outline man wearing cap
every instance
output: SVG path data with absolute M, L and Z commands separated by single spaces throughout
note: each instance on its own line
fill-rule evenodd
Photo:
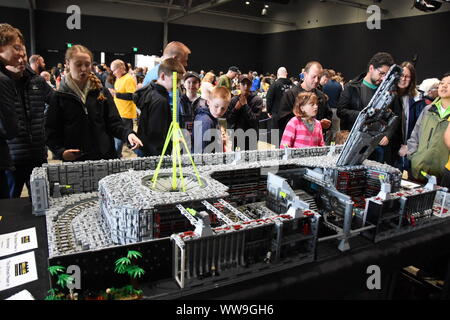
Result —
M 234 96 L 231 100 L 227 115 L 227 121 L 229 122 L 229 126 L 234 130 L 234 147 L 238 146 L 242 149 L 248 150 L 257 148 L 258 117 L 260 116 L 263 106 L 263 100 L 255 93 L 250 91 L 252 85 L 252 81 L 246 73 L 239 76 L 239 87 L 241 92 L 238 96 Z M 243 142 L 237 144 L 237 141 L 242 141 L 241 136 L 242 132 L 235 132 L 239 129 L 243 129 L 245 136 L 245 147 Z M 255 137 L 253 137 L 251 131 L 247 132 L 250 129 L 254 129 Z M 248 136 L 249 140 L 246 139 Z
M 188 71 L 184 77 L 184 86 L 187 92 L 181 96 L 180 101 L 180 114 L 179 121 L 181 129 L 186 129 L 192 135 L 193 123 L 197 108 L 207 108 L 206 100 L 202 99 L 198 92 L 200 87 L 201 80 L 200 75 L 192 71 Z
M 219 78 L 217 86 L 219 87 L 223 86 L 227 88 L 231 91 L 232 89 L 232 80 L 238 75 L 239 71 L 239 70 L 237 67 L 233 66 L 231 67 L 230 67 L 227 73 L 223 75 Z

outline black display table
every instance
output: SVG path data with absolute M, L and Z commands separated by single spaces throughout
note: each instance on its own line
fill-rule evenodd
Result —
M 178 298 L 187 299 L 271 299 L 275 300 L 296 299 L 335 299 L 350 298 L 383 299 L 391 297 L 397 273 L 406 266 L 426 263 L 437 259 L 444 260 L 450 258 L 450 221 L 446 221 L 441 224 L 383 241 L 375 244 L 359 236 L 351 239 L 352 250 L 342 253 L 337 250 L 337 244 L 334 240 L 318 243 L 317 261 L 264 276 L 220 287 L 203 287 L 181 292 L 172 279 L 155 284 L 141 284 L 146 298 L 174 299 Z M 49 278 L 47 270 L 47 263 L 48 254 L 45 216 L 37 217 L 31 214 L 31 204 L 27 198 L 11 200 L 0 200 L 0 215 L 4 217 L 0 222 L 0 234 L 12 232 L 35 226 L 38 238 L 38 248 L 35 253 L 38 270 L 38 280 L 24 285 L 0 292 L 0 299 L 4 299 L 26 288 L 37 299 L 43 299 L 49 289 Z M 381 290 L 367 288 L 367 280 L 372 274 L 367 271 L 370 265 L 379 266 L 381 273 Z
M 5 299 L 25 289 L 29 291 L 36 299 L 42 299 L 46 296 L 50 286 L 48 274 L 47 270 L 48 248 L 46 232 L 46 221 L 45 216 L 37 217 L 32 214 L 32 206 L 29 197 L 9 200 L 0 200 L 0 215 L 2 218 L 0 221 L 0 234 L 9 233 L 33 227 L 36 227 L 36 232 L 38 240 L 38 248 L 34 250 L 36 260 L 38 276 L 38 280 L 0 292 L 0 299 Z

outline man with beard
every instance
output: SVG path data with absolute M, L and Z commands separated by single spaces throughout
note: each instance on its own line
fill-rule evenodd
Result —
M 29 63 L 32 70 L 38 75 L 42 74 L 40 73 L 44 71 L 45 71 L 45 67 L 46 65 L 44 60 L 42 56 L 38 55 L 32 55 L 29 59 Z
M 363 110 L 369 103 L 376 91 L 378 87 L 384 79 L 390 68 L 394 64 L 394 60 L 390 54 L 385 52 L 378 52 L 369 61 L 367 71 L 348 83 L 345 87 L 338 102 L 337 109 L 337 114 L 341 121 L 340 126 L 340 130 L 351 130 L 361 110 Z M 389 142 L 389 139 L 386 135 L 380 142 L 378 147 L 374 151 L 369 158 L 370 159 L 380 162 L 384 162 L 384 154 L 383 147 L 387 146 Z

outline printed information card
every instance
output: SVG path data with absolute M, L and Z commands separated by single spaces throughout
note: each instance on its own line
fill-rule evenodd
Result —
M 34 298 L 29 291 L 25 290 L 22 290 L 22 291 L 4 300 L 35 300 Z
M 2 257 L 17 253 L 34 249 L 36 249 L 38 246 L 36 234 L 36 230 L 35 227 L 23 230 L 6 234 L 0 235 L 0 257 Z
M 0 260 L 0 291 L 12 288 L 38 279 L 37 272 L 35 257 L 34 251 Z

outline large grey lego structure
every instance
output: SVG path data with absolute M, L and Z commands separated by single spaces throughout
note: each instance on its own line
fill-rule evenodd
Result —
M 172 275 L 182 289 L 205 282 L 221 281 L 233 275 L 237 280 L 314 261 L 317 241 L 337 241 L 340 251 L 350 250 L 349 238 L 362 234 L 375 242 L 441 222 L 449 217 L 450 199 L 447 189 L 437 186 L 431 176 L 426 186 L 415 190 L 401 190 L 401 171 L 387 165 L 367 160 L 367 151 L 374 148 L 393 120 L 386 108 L 393 96 L 391 91 L 399 77 L 398 68 L 393 66 L 382 85 L 359 119 L 346 144 L 341 146 L 202 154 L 192 155 L 203 185 L 197 185 L 189 156 L 182 155 L 182 164 L 187 182 L 186 191 L 171 191 L 170 169 L 172 165 L 171 157 L 164 157 L 159 182 L 154 190 L 150 182 L 160 157 L 139 158 L 126 160 L 92 161 L 77 163 L 50 164 L 33 170 L 31 180 L 34 213 L 39 215 L 46 214 L 50 260 L 56 261 L 76 259 L 80 263 L 82 254 L 96 255 L 115 247 L 142 245 L 149 248 L 152 255 L 166 253 L 165 261 L 172 266 Z M 167 268 L 157 262 L 160 257 L 148 258 L 148 267 L 162 279 Z M 332 234 L 319 236 L 319 222 Z M 165 252 L 169 241 L 171 252 Z
M 92 176 L 83 176 L 74 172 L 88 168 L 86 163 L 50 165 L 34 169 L 32 182 L 39 179 L 41 186 L 48 191 L 39 201 L 33 198 L 35 208 L 49 204 L 46 213 L 50 259 L 71 254 L 80 253 L 168 238 L 173 242 L 172 264 L 174 277 L 181 287 L 193 286 L 207 278 L 217 280 L 233 273 L 240 274 L 250 264 L 267 268 L 267 264 L 274 266 L 289 255 L 297 256 L 297 264 L 314 261 L 317 241 L 338 241 L 338 248 L 343 251 L 350 249 L 349 238 L 362 234 L 374 241 L 378 241 L 443 221 L 448 216 L 449 200 L 447 190 L 432 184 L 431 188 L 406 191 L 400 188 L 401 175 L 398 170 L 389 166 L 366 160 L 362 165 L 339 167 L 335 165 L 341 151 L 339 147 L 330 147 L 240 152 L 236 153 L 196 155 L 198 170 L 204 183 L 203 188 L 195 184 L 185 192 L 166 192 L 151 189 L 147 184 L 155 169 L 135 170 L 129 167 L 152 163 L 156 166 L 157 157 L 130 160 L 126 166 L 118 161 L 89 162 L 90 168 L 101 168 L 107 172 L 113 168 L 123 168 L 124 172 L 109 174 L 102 178 L 92 170 Z M 65 171 L 69 166 L 71 175 L 91 180 L 90 186 L 97 185 L 100 192 L 76 193 L 77 188 L 62 181 L 56 182 L 51 174 L 66 177 Z M 320 238 L 317 232 L 319 221 L 335 233 Z M 170 169 L 168 161 L 161 173 L 161 185 Z M 308 225 L 309 232 L 297 233 L 291 230 L 302 229 L 298 225 Z M 194 218 L 185 214 L 191 210 L 198 213 Z M 190 166 L 187 160 L 185 170 L 189 172 Z M 229 160 L 232 165 L 220 162 Z M 396 216 L 396 221 L 387 219 Z M 288 248 L 296 248 L 292 253 Z
M 398 117 L 388 108 L 393 100 L 397 83 L 402 73 L 402 68 L 397 65 L 393 65 L 373 96 L 369 103 L 359 114 L 354 124 L 340 156 L 336 164 L 340 166 L 360 164 L 369 157 L 384 136 L 391 136 L 392 132 L 395 127 L 396 123 Z

